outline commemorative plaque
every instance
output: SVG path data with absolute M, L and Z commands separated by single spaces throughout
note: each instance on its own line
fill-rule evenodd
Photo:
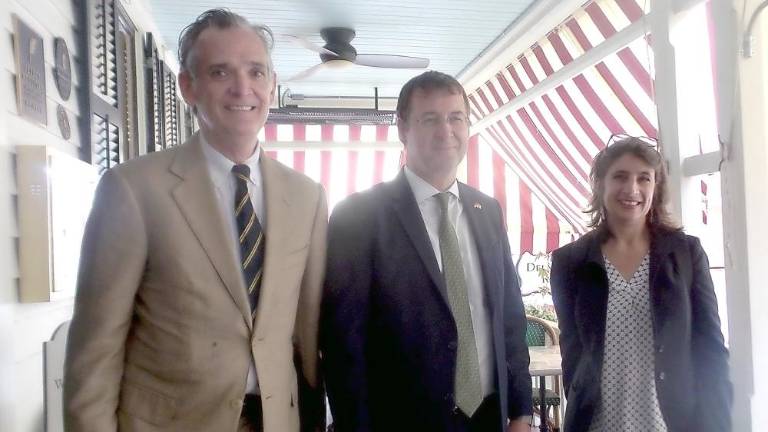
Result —
M 17 16 L 13 15 L 14 27 L 14 42 L 16 69 L 16 86 L 19 115 L 28 119 L 47 125 L 46 91 L 44 57 L 44 46 L 42 37 L 33 30 Z
M 59 93 L 64 101 L 69 99 L 71 91 L 71 66 L 70 57 L 66 43 L 66 42 L 63 38 L 57 37 L 54 41 L 54 54 L 55 58 L 54 77 L 55 83 Z
M 69 140 L 71 136 L 71 129 L 69 119 L 67 112 L 63 106 L 59 104 L 57 107 L 57 120 L 59 128 L 63 138 L 66 140 Z

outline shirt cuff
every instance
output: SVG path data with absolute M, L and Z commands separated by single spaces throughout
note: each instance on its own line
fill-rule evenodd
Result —
M 532 424 L 533 416 L 531 415 L 524 415 L 513 419 L 509 419 L 512 421 L 522 421 L 528 424 Z

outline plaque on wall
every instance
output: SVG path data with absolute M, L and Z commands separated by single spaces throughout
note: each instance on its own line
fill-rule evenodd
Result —
M 14 44 L 16 68 L 16 86 L 19 115 L 28 119 L 47 125 L 46 91 L 44 57 L 44 46 L 42 37 L 22 21 L 18 16 L 13 15 L 14 27 Z
M 69 99 L 71 91 L 71 66 L 70 57 L 66 43 L 66 42 L 63 38 L 57 37 L 54 41 L 54 54 L 55 58 L 54 77 L 55 83 L 60 95 L 64 101 Z
M 69 120 L 68 115 L 64 107 L 60 103 L 57 107 L 57 120 L 59 128 L 63 138 L 66 140 L 69 140 L 71 136 L 71 129 Z

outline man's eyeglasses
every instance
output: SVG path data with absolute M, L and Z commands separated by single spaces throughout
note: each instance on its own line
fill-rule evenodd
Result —
M 618 142 L 623 141 L 629 139 L 633 139 L 638 140 L 658 150 L 659 146 L 659 143 L 657 139 L 645 136 L 635 136 L 627 134 L 621 133 L 617 133 L 619 134 L 614 134 L 608 139 L 606 147 Z
M 416 119 L 415 122 L 423 127 L 432 129 L 436 128 L 446 121 L 451 128 L 458 129 L 469 127 L 469 120 L 466 114 L 462 113 L 451 113 L 446 116 L 435 114 L 426 114 Z

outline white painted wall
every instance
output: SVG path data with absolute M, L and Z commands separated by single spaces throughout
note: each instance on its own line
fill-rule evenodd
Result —
M 72 300 L 46 304 L 17 304 L 19 282 L 18 263 L 18 223 L 15 211 L 15 146 L 21 144 L 47 144 L 71 154 L 77 154 L 76 142 L 79 132 L 74 121 L 78 114 L 75 90 L 68 101 L 62 101 L 55 87 L 50 70 L 53 64 L 53 38 L 58 35 L 65 39 L 73 58 L 78 54 L 74 35 L 71 30 L 74 25 L 74 12 L 68 0 L 39 0 L 23 1 L 12 0 L 0 6 L 0 30 L 4 34 L 0 39 L 0 92 L 1 98 L 0 131 L 0 276 L 0 347 L 0 382 L 0 431 L 44 431 L 43 399 L 42 344 L 59 323 L 67 319 L 71 313 Z M 36 125 L 19 117 L 17 111 L 14 82 L 16 70 L 12 45 L 13 23 L 12 14 L 16 14 L 44 38 L 45 47 L 48 126 Z M 55 110 L 58 103 L 64 104 L 72 120 L 73 140 L 69 143 L 62 140 L 56 121 Z M 78 85 L 75 77 L 73 84 Z
M 16 212 L 15 146 L 27 144 L 52 146 L 68 154 L 77 155 L 80 132 L 77 125 L 79 78 L 75 61 L 79 58 L 78 45 L 74 31 L 76 11 L 71 0 L 2 0 L 0 4 L 0 432 L 44 432 L 43 366 L 42 348 L 57 326 L 70 318 L 72 311 L 72 299 L 48 303 L 18 304 L 19 271 L 18 266 L 18 224 Z M 44 38 L 48 126 L 34 124 L 18 116 L 14 85 L 15 67 L 12 41 L 13 27 L 12 13 L 17 15 Z M 73 91 L 68 101 L 62 101 L 52 79 L 54 37 L 62 37 L 66 40 L 72 60 L 73 74 Z M 146 31 L 156 31 L 143 0 L 131 0 L 124 6 L 137 27 Z M 61 138 L 55 115 L 56 106 L 61 103 L 69 112 L 72 136 L 68 142 Z
M 742 328 L 735 328 L 731 335 L 743 339 L 741 345 L 750 347 L 737 354 L 750 356 L 742 360 L 744 364 L 751 364 L 751 382 L 739 390 L 746 390 L 747 403 L 751 406 L 751 425 L 753 431 L 764 430 L 768 424 L 768 370 L 765 366 L 768 362 L 768 292 L 765 285 L 768 280 L 768 196 L 768 103 L 768 10 L 764 10 L 757 20 L 753 32 L 756 42 L 754 46 L 755 55 L 749 59 L 739 55 L 736 62 L 738 78 L 736 89 L 740 98 L 741 113 L 735 119 L 731 158 L 733 162 L 733 169 L 724 181 L 724 194 L 738 195 L 737 188 L 743 184 L 744 212 L 733 214 L 725 222 L 726 226 L 732 225 L 730 231 L 743 231 L 745 242 L 739 243 L 740 235 L 736 234 L 728 247 L 734 251 L 731 260 L 744 260 L 739 264 L 742 271 L 732 279 L 742 282 L 732 290 L 739 291 L 738 302 L 733 305 L 746 313 L 747 323 L 743 318 L 736 323 Z M 761 1 L 751 0 L 744 1 L 732 1 L 741 17 L 741 7 L 746 7 L 746 17 L 750 17 Z M 750 377 L 745 371 L 733 370 L 740 383 Z M 739 25 L 738 34 L 743 34 L 745 28 Z M 726 266 L 730 257 L 726 256 Z

